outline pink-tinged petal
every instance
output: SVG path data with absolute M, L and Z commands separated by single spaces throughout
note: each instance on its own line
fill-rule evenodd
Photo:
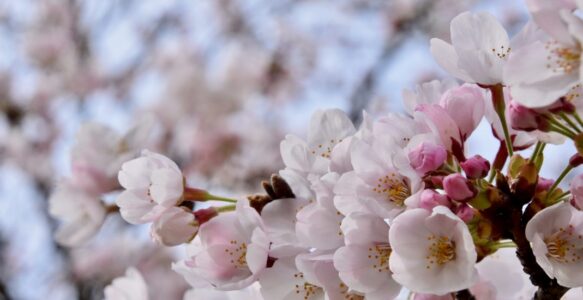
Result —
M 148 201 L 144 199 L 148 196 L 144 193 L 140 193 L 135 191 L 126 190 L 121 193 L 117 198 L 116 203 L 120 208 L 120 212 L 123 219 L 132 224 L 141 224 L 149 222 L 144 217 L 149 214 L 156 205 L 153 201 Z
M 361 179 L 368 180 L 366 179 L 375 180 L 383 175 L 386 165 L 384 161 L 376 154 L 375 149 L 371 146 L 360 140 L 354 139 L 351 151 L 351 160 L 355 171 Z
M 356 130 L 352 122 L 342 110 L 336 109 L 330 109 L 328 110 L 319 110 L 313 113 L 308 132 L 308 145 L 312 151 L 316 151 L 317 154 L 328 153 L 328 149 L 331 151 L 338 142 L 343 139 L 354 134 Z
M 311 300 L 323 300 L 325 296 L 322 288 L 309 283 L 304 279 L 303 275 L 296 267 L 293 259 L 278 259 L 272 268 L 267 269 L 260 275 L 259 280 L 261 287 L 261 293 L 264 299 L 300 300 L 308 298 Z
M 179 207 L 173 207 L 167 209 L 152 225 L 150 234 L 154 240 L 163 245 L 168 246 L 174 246 L 186 243 L 192 240 L 198 231 L 199 226 L 193 213 L 185 208 Z
M 181 172 L 177 172 L 172 169 L 159 169 L 152 172 L 150 177 L 152 183 L 149 189 L 151 198 L 159 204 L 168 207 L 173 206 L 179 203 L 184 192 L 183 177 Z
M 441 106 L 445 108 L 449 115 L 457 124 L 463 137 L 467 138 L 474 130 L 478 125 L 484 116 L 485 110 L 485 101 L 490 100 L 485 98 L 485 94 L 482 88 L 475 85 L 464 84 L 463 86 L 451 89 L 446 92 L 443 95 L 440 101 Z
M 371 292 L 377 289 L 382 285 L 393 280 L 389 271 L 383 272 L 379 272 L 376 265 L 376 260 L 371 260 L 368 256 L 372 254 L 367 250 L 375 246 L 371 244 L 369 245 L 350 245 L 339 248 L 335 253 L 334 258 L 334 266 L 338 271 L 341 279 L 351 288 L 363 293 Z
M 441 142 L 448 150 L 452 150 L 452 141 L 455 141 L 461 144 L 462 140 L 459 129 L 456 123 L 449 115 L 445 109 L 438 105 L 434 104 L 434 105 L 419 105 L 415 114 L 415 119 L 426 120 L 427 124 L 436 135 L 440 138 Z
M 118 179 L 122 187 L 129 189 L 145 189 L 149 187 L 150 183 L 149 172 L 151 172 L 152 168 L 151 164 L 148 159 L 144 157 L 141 157 L 136 159 L 128 161 L 122 165 L 122 168 L 118 174 Z
M 295 232 L 296 214 L 302 207 L 308 204 L 307 200 L 299 198 L 293 199 L 282 199 L 277 201 L 273 201 L 263 208 L 261 216 L 265 225 L 266 231 L 272 243 L 270 253 L 274 257 L 280 257 L 293 256 L 301 252 L 305 251 L 305 247 L 300 246 Z
M 505 30 L 495 17 L 488 13 L 480 13 L 464 12 L 455 17 L 450 24 L 452 44 L 459 58 L 458 66 L 466 71 L 469 76 L 478 83 L 485 84 L 494 84 L 502 82 L 502 68 L 511 43 Z
M 313 247 L 320 249 L 334 249 L 343 244 L 343 237 L 340 228 L 340 224 L 342 219 L 342 215 L 332 212 L 316 203 L 311 204 L 306 206 L 297 213 L 296 233 L 298 238 L 302 246 Z
M 543 0 L 526 0 L 527 7 L 533 19 L 537 25 L 554 39 L 566 45 L 573 45 L 576 43 L 569 33 L 567 24 L 560 15 L 561 10 L 572 10 L 576 8 L 572 1 L 555 1 L 551 2 Z
M 246 258 L 247 264 L 252 273 L 257 274 L 264 270 L 266 267 L 268 256 L 270 242 L 266 234 L 260 228 L 256 228 L 253 233 L 251 237 L 251 242 L 247 248 Z
M 293 135 L 287 135 L 285 139 L 280 143 L 280 151 L 282 159 L 286 167 L 300 172 L 310 172 L 313 159 L 310 155 L 307 145 L 304 141 L 297 137 Z
M 114 279 L 112 283 L 104 289 L 104 294 L 105 300 L 148 300 L 148 288 L 141 274 L 135 268 L 130 268 L 126 271 L 125 276 Z
M 403 287 L 396 282 L 397 281 L 391 280 L 386 283 L 376 290 L 365 294 L 365 298 L 368 300 L 377 300 L 392 299 L 396 299 L 400 293 L 402 288 Z
M 474 82 L 470 76 L 463 70 L 459 68 L 459 58 L 453 46 L 440 39 L 434 38 L 430 40 L 430 50 L 433 57 L 439 65 L 452 75 L 457 78 L 467 82 Z
M 414 209 L 406 211 L 400 215 L 393 221 L 389 233 L 389 240 L 393 251 L 390 257 L 390 267 L 393 273 L 393 277 L 396 281 L 414 292 L 442 295 L 470 287 L 477 281 L 477 273 L 475 266 L 477 255 L 471 235 L 466 225 L 446 207 L 438 206 L 431 212 L 424 209 Z
M 159 168 L 161 169 L 166 168 L 174 170 L 176 172 L 181 173 L 181 171 L 177 164 L 173 161 L 167 157 L 158 153 L 153 152 L 148 150 L 143 150 L 142 153 L 142 157 L 146 157 L 150 160 L 151 164 L 155 166 L 155 168 Z
M 199 236 L 201 240 L 202 245 L 206 247 L 207 246 L 217 244 L 228 244 L 232 240 L 238 240 L 239 238 L 237 224 L 237 215 L 233 213 L 225 213 L 213 218 L 199 227 Z
M 560 202 L 537 213 L 528 223 L 526 229 L 526 237 L 531 243 L 537 262 L 549 277 L 557 279 L 558 283 L 564 286 L 571 287 L 577 287 L 583 285 L 583 277 L 580 273 L 583 263 L 581 259 L 583 255 L 583 212 L 579 211 L 568 202 Z
M 350 153 L 352 142 L 353 137 L 347 137 L 335 146 L 332 152 L 330 159 L 330 163 L 329 167 L 331 172 L 335 172 L 339 174 L 345 173 L 352 170 L 352 166 L 350 157 Z
M 342 232 L 344 233 L 345 243 L 348 245 L 356 244 L 357 245 L 368 245 L 372 243 L 388 243 L 388 238 L 389 226 L 383 219 L 375 215 L 366 213 L 360 213 L 356 212 L 351 214 L 343 219 L 341 226 Z
M 238 200 L 236 204 L 236 212 L 239 230 L 245 233 L 245 235 L 250 236 L 257 227 L 263 227 L 263 223 L 261 217 L 255 209 L 251 207 L 247 199 L 243 198 Z

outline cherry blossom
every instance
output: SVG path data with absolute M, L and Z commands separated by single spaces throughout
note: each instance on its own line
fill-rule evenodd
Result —
M 325 293 L 323 288 L 307 281 L 304 277 L 304 274 L 297 269 L 294 259 L 280 259 L 275 262 L 273 267 L 268 269 L 260 276 L 259 281 L 261 288 L 261 293 L 264 299 L 280 299 L 299 300 L 312 299 L 316 300 L 320 299 L 325 300 Z
M 431 40 L 431 52 L 437 63 L 452 75 L 469 83 L 477 83 L 485 85 L 494 85 L 503 82 L 503 67 L 511 51 L 510 40 L 505 30 L 495 17 L 485 12 L 476 13 L 464 12 L 454 18 L 451 22 L 451 44 L 436 38 Z
M 120 184 L 126 189 L 118 197 L 116 202 L 120 209 L 122 217 L 127 221 L 134 224 L 145 223 L 156 219 L 165 208 L 179 204 L 182 200 L 184 185 L 184 181 L 182 173 L 176 164 L 168 158 L 162 155 L 145 150 L 140 157 L 123 164 L 118 176 Z
M 338 271 L 340 277 L 347 286 L 364 294 L 369 299 L 374 299 L 393 298 L 397 296 L 401 288 L 393 279 L 389 265 L 389 260 L 392 250 L 388 238 L 389 226 L 382 219 L 372 214 L 354 213 L 343 220 L 341 227 L 345 237 L 346 245 L 338 249 L 334 255 L 334 266 Z
M 464 222 L 444 206 L 436 206 L 432 212 L 422 209 L 412 209 L 401 214 L 393 221 L 389 233 L 389 240 L 392 250 L 389 261 L 394 280 L 415 292 L 443 295 L 452 292 L 471 287 L 477 280 L 477 272 L 475 267 L 477 255 L 470 233 Z
M 554 278 L 562 285 L 568 287 L 578 287 L 583 285 L 583 276 L 580 271 L 581 265 L 581 255 L 583 255 L 583 244 L 581 241 L 583 237 L 583 213 L 566 202 L 561 202 L 545 209 L 534 216 L 529 222 L 526 227 L 526 236 L 532 244 L 532 248 L 537 262 L 549 277 Z
M 240 200 L 237 204 L 237 212 L 221 214 L 200 226 L 199 232 L 200 244 L 196 244 L 196 249 L 192 250 L 192 255 L 180 264 L 175 266 L 183 276 L 201 279 L 220 290 L 237 290 L 251 285 L 266 267 L 270 243 L 263 229 L 263 224 L 260 217 L 254 209 L 250 207 L 246 200 Z M 192 280 L 186 280 L 193 285 Z
M 339 181 L 348 185 L 341 188 L 352 192 L 348 194 L 356 197 L 352 202 L 359 202 L 371 212 L 385 218 L 393 218 L 405 208 L 405 201 L 420 190 L 421 186 L 420 178 L 412 168 L 408 167 L 408 163 L 403 164 L 394 153 L 400 149 L 392 147 L 386 143 L 379 141 L 373 145 L 368 145 L 364 142 L 360 141 L 354 141 L 351 154 L 351 160 L 355 171 L 343 174 Z M 342 178 L 352 178 L 345 182 Z
M 566 95 L 579 84 L 580 78 L 579 72 L 581 51 L 579 45 L 583 31 L 583 21 L 568 10 L 576 8 L 572 5 L 558 4 L 534 0 L 527 3 L 536 23 L 545 31 L 547 35 L 541 34 L 539 38 L 519 48 L 511 54 L 504 72 L 505 81 L 510 85 L 513 99 L 530 108 L 537 108 L 551 105 L 561 97 Z
M 312 173 L 322 175 L 326 172 L 329 164 L 332 151 L 337 144 L 342 142 L 344 138 L 351 136 L 356 132 L 355 127 L 345 113 L 337 109 L 321 111 L 315 112 L 310 121 L 307 142 L 293 135 L 288 135 L 285 140 L 281 142 L 281 150 L 282 158 L 287 168 L 295 170 L 307 175 Z
M 64 181 L 51 196 L 49 200 L 49 213 L 54 217 L 61 221 L 62 223 L 56 233 L 55 238 L 59 243 L 68 246 L 77 246 L 85 242 L 97 233 L 101 227 L 107 214 L 105 204 L 100 200 L 98 195 L 88 193 Z

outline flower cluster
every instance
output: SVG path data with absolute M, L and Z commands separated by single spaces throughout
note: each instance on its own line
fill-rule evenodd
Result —
M 560 299 L 570 288 L 583 287 L 583 175 L 574 178 L 568 191 L 558 187 L 569 172 L 583 163 L 583 122 L 579 114 L 581 103 L 580 59 L 583 30 L 580 1 L 527 1 L 534 20 L 512 39 L 494 17 L 486 13 L 462 13 L 451 21 L 451 44 L 439 39 L 431 40 L 431 52 L 439 64 L 462 83 L 431 81 L 403 94 L 407 114 L 389 114 L 373 118 L 365 113 L 358 129 L 345 113 L 336 109 L 318 111 L 312 116 L 306 138 L 289 135 L 281 142 L 280 149 L 285 168 L 263 184 L 266 195 L 253 195 L 236 201 L 185 186 L 185 180 L 178 166 L 162 155 L 144 151 L 141 156 L 122 165 L 118 177 L 123 190 L 116 202 L 124 219 L 133 224 L 152 223 L 152 237 L 166 246 L 187 243 L 187 257 L 171 266 L 194 288 L 191 294 L 206 295 L 206 290 L 235 291 L 258 285 L 262 299 L 394 299 L 404 290 L 412 292 L 415 299 L 467 298 L 473 296 L 479 299 L 521 298 L 533 293 L 536 299 Z M 575 144 L 574 156 L 564 162 L 565 169 L 557 179 L 546 179 L 539 175 L 546 145 L 563 143 L 568 140 Z M 493 160 L 486 159 L 487 153 L 470 153 L 466 143 L 484 119 L 501 145 Z M 112 300 L 123 286 L 144 285 L 139 275 L 130 269 L 126 278 L 117 281 L 105 292 Z M 513 291 L 490 271 L 497 263 L 510 270 L 523 269 L 530 282 L 519 271 L 501 275 L 524 286 Z M 217 208 L 199 209 L 192 202 L 212 199 L 237 203 Z M 498 262 L 495 257 L 504 253 L 502 248 L 515 248 L 517 257 L 510 256 Z M 525 158 L 524 149 L 533 149 Z M 136 297 L 143 297 L 143 287 Z

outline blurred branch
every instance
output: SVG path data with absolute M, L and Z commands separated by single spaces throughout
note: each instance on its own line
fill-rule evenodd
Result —
M 0 300 L 7 300 L 12 299 L 9 292 L 8 288 L 5 282 L 6 274 L 5 275 L 6 270 L 4 269 L 0 269 Z M 0 232 L 0 265 L 4 266 L 7 264 L 4 262 L 5 258 L 4 254 L 6 243 L 3 236 L 3 234 L 2 236 Z
M 392 36 L 388 38 L 384 44 L 383 48 L 379 57 L 376 61 L 364 76 L 353 92 L 349 99 L 349 116 L 355 125 L 359 125 L 362 120 L 362 112 L 367 106 L 372 98 L 377 86 L 377 81 L 391 61 L 394 55 L 400 48 L 407 38 L 415 28 L 416 24 L 427 17 L 434 5 L 434 1 L 428 1 L 419 7 L 414 15 L 406 19 L 394 21 L 395 32 Z

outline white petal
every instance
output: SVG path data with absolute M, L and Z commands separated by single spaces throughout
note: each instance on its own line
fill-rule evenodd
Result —
M 443 68 L 449 73 L 455 77 L 464 81 L 469 82 L 475 82 L 466 72 L 458 67 L 459 58 L 453 46 L 437 38 L 430 39 L 431 48 L 430 49 L 432 55 L 438 64 Z

